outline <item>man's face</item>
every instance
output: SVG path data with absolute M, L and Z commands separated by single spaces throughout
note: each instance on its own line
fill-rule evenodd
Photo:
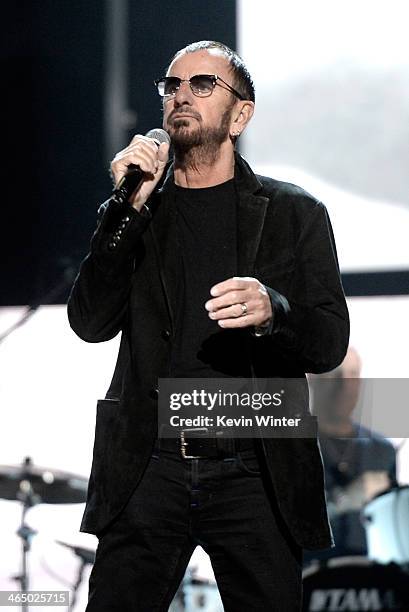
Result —
M 183 82 L 175 95 L 169 99 L 164 98 L 164 106 L 163 127 L 169 133 L 174 144 L 186 150 L 195 146 L 206 145 L 220 145 L 229 139 L 232 110 L 236 100 L 233 94 L 222 86 L 217 85 L 210 96 L 202 98 L 194 95 L 188 82 Z M 183 54 L 170 65 L 166 76 L 176 76 L 182 79 L 188 79 L 195 75 L 202 74 L 216 74 L 232 85 L 233 78 L 226 58 L 215 50 L 202 50 L 196 52 Z

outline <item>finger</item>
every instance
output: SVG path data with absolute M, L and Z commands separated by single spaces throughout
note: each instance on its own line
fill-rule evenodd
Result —
M 256 325 L 254 318 L 254 315 L 245 315 L 240 317 L 234 318 L 222 319 L 217 322 L 219 326 L 224 329 L 229 329 L 244 328 Z
M 112 161 L 114 162 L 120 159 L 122 159 L 136 151 L 140 150 L 144 150 L 147 152 L 151 151 L 152 155 L 157 156 L 158 147 L 154 140 L 138 137 L 134 137 L 129 145 L 125 148 L 116 153 L 115 157 Z
M 215 297 L 223 294 L 229 291 L 234 290 L 238 290 L 246 288 L 248 281 L 240 278 L 241 277 L 234 277 L 221 282 L 213 286 L 210 290 L 210 294 Z
M 128 170 L 130 165 L 138 166 L 144 173 L 155 174 L 159 164 L 157 155 L 157 151 L 155 152 L 137 145 L 132 149 L 123 154 L 118 154 L 112 163 L 111 168 L 114 174 L 125 174 Z
M 153 174 L 155 173 L 158 167 L 158 162 L 157 151 L 154 152 L 141 147 L 136 149 L 128 154 L 126 157 L 128 164 L 133 164 L 139 167 L 143 172 Z
M 155 140 L 137 135 L 131 141 L 128 146 L 123 149 L 116 154 L 114 160 L 121 159 L 125 156 L 135 151 L 139 150 L 144 151 L 148 154 L 150 153 L 157 158 L 158 146 Z
M 158 159 L 161 164 L 165 164 L 168 162 L 170 145 L 170 144 L 165 142 L 160 144 L 158 151 Z
M 138 141 L 117 153 L 113 161 L 126 158 L 133 155 L 138 154 L 144 155 L 154 160 L 158 159 L 158 146 L 152 141 L 151 143 L 147 143 L 143 141 Z
M 138 134 L 133 137 L 128 146 L 131 146 L 136 143 L 144 143 L 152 147 L 158 148 L 157 140 L 141 135 Z
M 245 302 L 243 303 L 237 303 L 232 305 L 209 313 L 209 318 L 213 320 L 220 320 L 232 318 L 236 318 L 246 316 L 253 314 L 253 307 L 251 302 Z
M 155 174 L 156 170 L 152 169 L 144 163 L 136 160 L 131 163 L 128 159 L 128 163 L 117 162 L 111 165 L 111 170 L 113 177 L 115 185 L 117 185 L 126 174 L 132 169 L 130 164 L 134 163 L 136 167 L 140 168 L 143 173 L 145 178 L 148 179 Z
M 252 292 L 247 289 L 230 291 L 217 298 L 213 298 L 205 303 L 205 308 L 210 312 L 215 312 L 222 308 L 224 308 L 238 304 L 246 302 L 247 303 L 252 300 Z
M 169 157 L 170 144 L 166 142 L 162 143 L 158 146 L 152 139 L 146 139 L 150 141 L 149 143 L 141 142 L 136 143 L 136 145 L 132 145 L 128 148 L 130 152 L 135 151 L 135 146 L 137 151 L 141 151 L 146 155 L 148 159 L 152 160 L 154 164 L 153 174 L 157 173 L 158 169 L 162 169 L 167 164 Z M 145 144 L 148 144 L 149 148 L 144 148 Z M 143 169 L 141 165 L 141 169 Z

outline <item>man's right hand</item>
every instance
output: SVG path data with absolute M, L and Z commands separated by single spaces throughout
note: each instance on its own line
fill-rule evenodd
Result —
M 158 147 L 154 140 L 142 135 L 136 135 L 126 148 L 117 153 L 111 164 L 111 171 L 116 185 L 127 172 L 129 165 L 133 164 L 139 167 L 144 173 L 144 179 L 139 189 L 135 190 L 129 199 L 129 203 L 137 210 L 140 211 L 161 178 L 169 156 L 169 143 L 163 143 Z

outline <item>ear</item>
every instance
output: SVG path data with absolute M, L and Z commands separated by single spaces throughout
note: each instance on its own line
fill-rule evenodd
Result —
M 230 136 L 234 138 L 239 137 L 253 116 L 255 104 L 251 101 L 245 100 L 243 101 L 238 101 L 235 106 L 232 113 L 232 119 L 230 127 Z

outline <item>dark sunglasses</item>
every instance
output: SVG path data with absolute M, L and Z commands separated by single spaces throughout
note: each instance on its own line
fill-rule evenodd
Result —
M 245 100 L 245 98 L 230 85 L 223 80 L 219 75 L 195 75 L 188 79 L 182 79 L 178 77 L 170 76 L 161 78 L 154 81 L 160 96 L 165 98 L 175 96 L 180 87 L 181 83 L 185 82 L 189 83 L 192 92 L 195 96 L 202 97 L 206 97 L 211 95 L 215 87 L 219 81 L 225 85 L 228 89 L 241 100 Z

